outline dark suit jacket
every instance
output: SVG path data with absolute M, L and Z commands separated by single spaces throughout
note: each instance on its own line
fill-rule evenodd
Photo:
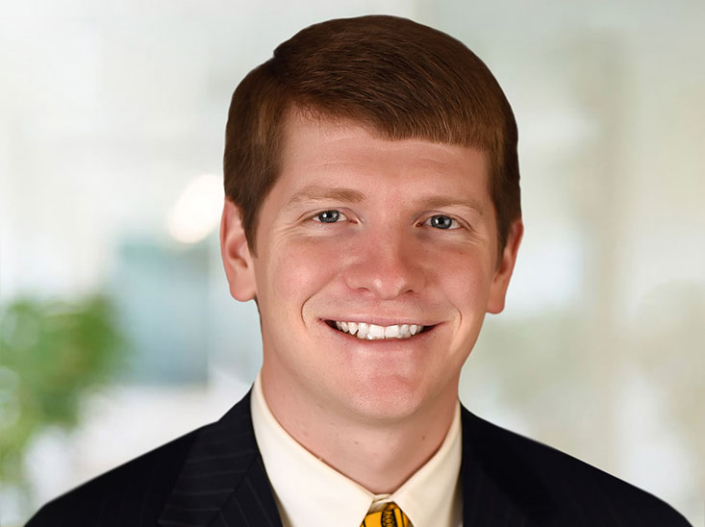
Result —
M 254 436 L 248 394 L 219 421 L 196 430 L 103 475 L 45 505 L 28 523 L 28 527 L 192 527 L 281 526 L 273 495 Z M 657 498 L 601 471 L 556 450 L 493 425 L 462 409 L 463 452 L 461 469 L 464 527 L 534 526 L 673 527 L 690 525 L 679 513 Z

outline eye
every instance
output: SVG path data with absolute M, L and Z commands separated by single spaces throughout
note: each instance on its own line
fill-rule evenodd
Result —
M 339 221 L 347 219 L 347 217 L 338 210 L 327 210 L 319 213 L 314 216 L 311 220 L 321 223 L 335 223 Z
M 427 219 L 424 223 L 424 225 L 428 225 L 435 228 L 447 230 L 452 230 L 460 228 L 460 224 L 456 220 L 449 216 L 443 215 L 434 215 Z

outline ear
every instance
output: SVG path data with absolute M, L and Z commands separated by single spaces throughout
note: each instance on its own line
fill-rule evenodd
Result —
M 496 269 L 490 289 L 487 307 L 487 313 L 497 314 L 504 310 L 506 295 L 515 264 L 519 247 L 523 237 L 524 229 L 523 223 L 521 219 L 516 219 L 510 226 L 508 238 L 500 260 Z
M 226 197 L 221 220 L 220 237 L 221 254 L 226 275 L 229 285 L 231 295 L 236 299 L 243 302 L 256 298 L 256 285 L 252 258 L 241 220 L 240 209 Z

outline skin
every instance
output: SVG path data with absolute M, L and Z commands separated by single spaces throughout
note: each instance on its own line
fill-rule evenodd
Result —
M 295 440 L 328 464 L 374 493 L 392 493 L 436 452 L 449 429 L 457 399 L 460 372 L 477 339 L 485 313 L 501 313 L 523 232 L 521 219 L 514 221 L 502 257 L 498 259 L 495 211 L 488 192 L 486 155 L 476 149 L 415 139 L 396 141 L 383 139 L 356 123 L 313 119 L 293 113 L 286 120 L 281 176 L 263 203 L 257 233 L 256 258 L 248 248 L 237 207 L 226 199 L 221 226 L 221 252 L 232 296 L 243 302 L 256 297 L 260 313 L 263 345 L 262 391 L 274 416 Z M 397 323 L 415 323 L 432 329 L 406 340 L 363 341 L 329 327 L 328 320 L 370 322 L 385 326 Z M 323 223 L 324 211 L 338 211 L 336 223 Z M 452 228 L 440 229 L 434 217 Z

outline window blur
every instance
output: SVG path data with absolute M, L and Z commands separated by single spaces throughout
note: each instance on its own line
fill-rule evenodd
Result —
M 230 298 L 220 259 L 217 229 L 222 205 L 221 166 L 224 127 L 231 93 L 247 71 L 268 58 L 275 46 L 306 25 L 330 18 L 381 12 L 409 17 L 441 29 L 463 41 L 489 65 L 512 103 L 519 126 L 525 236 L 504 314 L 489 318 L 463 373 L 460 398 L 476 414 L 556 447 L 664 498 L 699 526 L 705 521 L 702 503 L 705 487 L 704 353 L 705 349 L 705 125 L 705 3 L 688 0 L 658 3 L 573 1 L 351 0 L 324 2 L 189 0 L 124 1 L 32 0 L 4 3 L 0 25 L 0 523 L 19 526 L 41 504 L 92 477 L 200 425 L 217 419 L 249 389 L 261 362 L 258 320 L 254 303 L 240 304 Z

